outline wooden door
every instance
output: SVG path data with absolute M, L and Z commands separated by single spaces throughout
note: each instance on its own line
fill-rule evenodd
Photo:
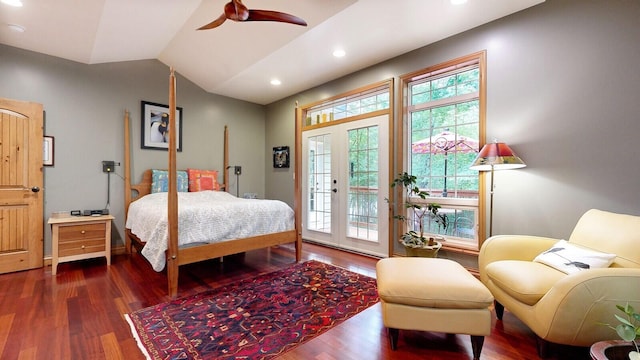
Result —
M 43 151 L 43 108 L 41 104 L 5 99 L 0 99 L 0 273 L 24 270 L 43 266 L 43 194 L 41 190 L 43 185 L 42 161 Z

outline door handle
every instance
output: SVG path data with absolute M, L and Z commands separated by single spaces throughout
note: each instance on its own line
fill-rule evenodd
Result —
M 40 190 L 40 188 L 36 186 L 35 186 L 31 188 L 31 191 L 35 193 L 39 192 Z
M 333 188 L 332 191 L 332 192 L 337 193 L 337 188 Z

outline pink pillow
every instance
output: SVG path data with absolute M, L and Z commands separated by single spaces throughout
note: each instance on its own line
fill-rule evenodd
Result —
M 206 190 L 220 190 L 220 186 L 217 179 L 218 175 L 218 171 L 214 170 L 187 169 L 188 176 L 189 182 L 189 191 L 194 192 Z

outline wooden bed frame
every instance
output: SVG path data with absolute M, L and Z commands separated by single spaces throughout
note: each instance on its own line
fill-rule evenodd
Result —
M 172 68 L 170 75 L 169 106 L 170 119 L 169 124 L 169 164 L 168 214 L 169 228 L 168 249 L 166 253 L 167 264 L 168 290 L 169 296 L 173 298 L 177 296 L 178 290 L 178 282 L 179 266 L 196 262 L 268 247 L 290 243 L 295 243 L 296 261 L 300 262 L 302 246 L 300 223 L 301 219 L 299 205 L 294 206 L 295 229 L 288 231 L 239 239 L 232 239 L 220 242 L 183 248 L 178 247 L 177 225 L 177 207 L 176 160 L 175 121 L 173 117 L 175 113 L 175 76 Z M 152 174 L 151 170 L 145 170 L 141 183 L 131 184 L 131 161 L 130 128 L 129 112 L 125 110 L 124 125 L 125 159 L 124 163 L 125 171 L 125 217 L 127 216 L 129 204 L 139 198 L 151 192 Z M 134 244 L 139 249 L 144 246 L 144 242 L 131 233 L 129 229 L 125 229 L 125 243 L 126 251 L 130 253 Z M 223 187 L 228 191 L 227 183 L 228 153 L 228 130 L 225 125 L 224 134 L 224 148 Z M 297 186 L 295 192 L 300 191 Z

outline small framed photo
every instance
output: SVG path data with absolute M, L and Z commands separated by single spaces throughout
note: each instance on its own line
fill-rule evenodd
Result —
M 167 150 L 169 146 L 169 107 L 166 105 L 143 101 L 142 100 L 141 105 L 142 122 L 141 120 L 141 148 L 146 149 Z M 176 113 L 174 118 L 177 120 L 176 129 L 177 133 L 176 140 L 177 151 L 182 151 L 182 114 L 183 112 L 181 107 L 176 107 Z
M 290 168 L 290 163 L 289 146 L 281 146 L 273 148 L 273 168 Z
M 43 139 L 43 165 L 46 166 L 54 166 L 54 137 L 52 136 L 44 136 Z

